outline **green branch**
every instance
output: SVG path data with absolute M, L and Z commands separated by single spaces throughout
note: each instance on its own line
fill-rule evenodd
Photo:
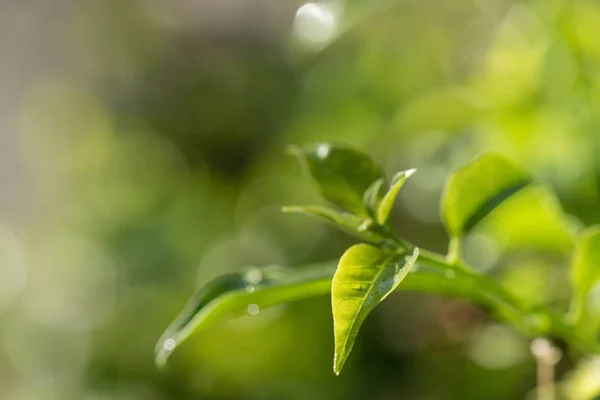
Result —
M 166 331 L 157 344 L 156 359 L 158 365 L 163 366 L 170 354 L 194 333 L 224 319 L 249 313 L 253 315 L 260 309 L 282 303 L 331 293 L 335 345 L 334 372 L 339 373 L 351 350 L 361 326 L 371 311 L 396 289 L 432 293 L 467 299 L 482 306 L 523 333 L 532 337 L 560 338 L 571 347 L 585 353 L 600 353 L 600 344 L 596 339 L 600 318 L 586 305 L 589 294 L 600 281 L 600 228 L 590 228 L 580 238 L 571 264 L 571 278 L 576 306 L 571 311 L 579 318 L 568 318 L 565 313 L 548 306 L 533 308 L 516 298 L 499 283 L 466 263 L 460 256 L 460 241 L 482 220 L 503 202 L 535 183 L 528 173 L 501 155 L 487 154 L 458 169 L 450 175 L 441 201 L 441 215 L 451 240 L 447 256 L 421 249 L 393 233 L 391 215 L 398 192 L 415 170 L 399 171 L 387 186 L 382 168 L 365 154 L 351 148 L 323 143 L 294 150 L 324 198 L 335 207 L 317 206 L 288 207 L 284 210 L 314 216 L 358 238 L 362 242 L 347 249 L 338 262 L 331 262 L 297 270 L 286 269 L 276 266 L 221 276 L 202 287 Z M 412 269 L 416 262 L 420 268 Z

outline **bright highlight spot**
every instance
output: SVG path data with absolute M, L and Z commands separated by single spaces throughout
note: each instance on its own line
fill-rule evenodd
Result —
M 296 14 L 294 24 L 294 33 L 302 40 L 314 43 L 323 43 L 327 41 L 332 37 L 337 24 L 333 11 L 329 4 L 321 3 L 307 3 L 300 7 Z
M 168 351 L 172 351 L 176 346 L 176 343 L 174 339 L 170 338 L 169 338 L 165 340 L 163 345 L 164 349 Z
M 324 144 L 322 145 L 320 145 L 317 150 L 317 153 L 320 158 L 325 158 L 328 156 L 330 149 L 330 148 L 328 145 Z

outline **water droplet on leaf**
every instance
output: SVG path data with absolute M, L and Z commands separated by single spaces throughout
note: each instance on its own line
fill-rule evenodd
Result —
M 262 273 L 260 269 L 256 268 L 251 268 L 246 272 L 245 277 L 248 282 L 252 285 L 258 284 L 262 279 Z
M 325 158 L 328 156 L 330 149 L 329 145 L 326 144 L 322 144 L 318 147 L 317 152 L 318 156 L 321 158 Z
M 169 338 L 164 341 L 163 346 L 165 350 L 170 351 L 174 350 L 174 349 L 176 346 L 176 341 L 174 340 L 175 339 Z
M 260 311 L 260 309 L 258 305 L 256 304 L 249 304 L 247 310 L 248 314 L 253 316 L 258 314 Z

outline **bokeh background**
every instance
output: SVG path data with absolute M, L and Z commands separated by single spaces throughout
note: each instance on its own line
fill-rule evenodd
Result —
M 487 150 L 502 152 L 524 165 L 555 192 L 536 189 L 513 198 L 467 239 L 466 258 L 527 302 L 564 307 L 569 293 L 567 266 L 577 228 L 600 222 L 600 2 L 588 0 L 367 0 L 337 0 L 309 3 L 287 0 L 1 0 L 0 5 L 0 400 L 372 399 L 446 400 L 534 398 L 535 366 L 527 339 L 465 302 L 428 295 L 395 293 L 367 319 L 345 371 L 337 378 L 332 373 L 333 334 L 328 297 L 279 306 L 223 324 L 198 335 L 163 374 L 153 366 L 154 343 L 195 289 L 212 277 L 249 266 L 277 264 L 294 268 L 338 257 L 353 240 L 314 220 L 279 213 L 280 205 L 320 202 L 311 184 L 284 150 L 286 145 L 326 141 L 346 143 L 367 151 L 391 174 L 400 169 L 419 168 L 400 196 L 395 217 L 397 230 L 421 247 L 444 252 L 448 242 L 438 215 L 440 193 L 448 170 Z M 587 400 L 600 392 L 600 360 L 589 357 L 576 359 L 566 354 L 558 369 L 560 399 Z

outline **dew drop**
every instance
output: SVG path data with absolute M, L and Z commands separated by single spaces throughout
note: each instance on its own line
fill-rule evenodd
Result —
M 246 280 L 252 285 L 258 284 L 262 279 L 263 278 L 261 270 L 257 268 L 251 268 L 246 272 L 245 276 Z
M 170 338 L 169 338 L 164 341 L 163 346 L 165 350 L 170 351 L 174 350 L 175 346 L 176 348 L 176 343 L 174 339 Z
M 248 314 L 253 316 L 258 314 L 260 310 L 259 306 L 256 304 L 249 304 L 247 308 L 247 310 Z
M 255 289 L 253 285 L 248 285 L 247 287 L 246 285 L 245 291 L 248 293 L 252 293 L 256 290 Z
M 445 274 L 446 278 L 451 279 L 455 278 L 456 276 L 456 275 L 455 271 L 449 269 L 445 271 Z
M 325 144 L 322 144 L 318 146 L 317 153 L 318 157 L 322 158 L 326 158 L 329 154 L 330 149 L 329 145 Z

